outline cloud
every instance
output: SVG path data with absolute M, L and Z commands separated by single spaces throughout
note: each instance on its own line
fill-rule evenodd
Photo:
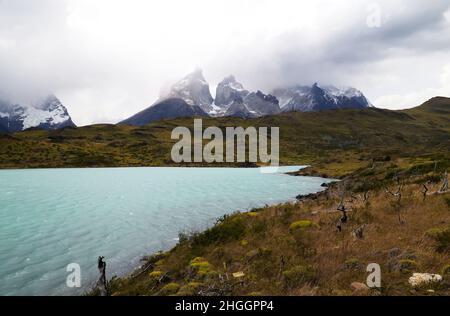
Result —
M 414 107 L 436 96 L 450 96 L 450 62 L 444 68 L 440 76 L 440 84 L 438 87 L 434 88 L 429 87 L 418 90 L 404 94 L 399 94 L 385 95 L 380 97 L 376 99 L 375 103 L 380 106 L 393 105 L 389 108 L 396 109 L 401 109 Z
M 157 99 L 160 89 L 198 66 L 202 67 L 212 87 L 224 77 L 232 72 L 248 89 L 262 89 L 268 92 L 277 86 L 320 82 L 326 84 L 351 85 L 361 89 L 375 105 L 395 108 L 416 102 L 421 103 L 432 92 L 448 93 L 445 88 L 448 83 L 441 80 L 449 60 L 450 6 L 448 0 L 390 0 L 346 0 L 342 1 L 324 0 L 309 1 L 287 0 L 276 1 L 264 0 L 174 0 L 156 1 L 134 0 L 0 0 L 0 96 L 25 102 L 38 94 L 48 91 L 54 92 L 68 108 L 75 122 L 80 125 L 98 122 L 116 122 L 150 105 Z M 379 27 L 368 27 L 368 17 L 373 17 L 380 22 Z

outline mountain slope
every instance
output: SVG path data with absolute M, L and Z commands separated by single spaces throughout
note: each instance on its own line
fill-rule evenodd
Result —
M 320 111 L 333 109 L 352 108 L 366 108 L 371 106 L 369 102 L 363 94 L 358 89 L 347 87 L 348 88 L 339 89 L 333 86 L 320 87 L 317 83 L 310 87 L 308 86 L 297 86 L 286 88 L 276 89 L 273 93 L 280 101 L 281 110 L 285 112 L 292 111 L 299 111 L 303 112 Z
M 198 106 L 204 111 L 209 113 L 212 109 L 211 104 L 213 103 L 213 99 L 210 93 L 209 85 L 206 81 L 201 70 L 197 68 L 195 71 L 189 74 L 185 77 L 173 85 L 170 90 L 169 94 L 160 98 L 160 100 L 175 98 L 182 99 L 188 104 L 192 106 Z
M 123 121 L 118 124 L 123 124 L 129 125 L 140 126 L 148 124 L 151 122 L 162 120 L 171 119 L 182 117 L 207 116 L 207 114 L 198 106 L 194 105 L 190 105 L 183 100 L 175 98 L 171 98 L 160 102 L 146 109 Z
M 67 110 L 61 102 L 53 95 L 48 96 L 39 100 L 32 104 L 27 106 L 11 103 L 4 101 L 0 101 L 0 130 L 4 130 L 6 132 L 15 132 L 24 130 L 30 128 L 55 129 L 66 127 L 75 127 L 75 126 Z
M 259 90 L 252 92 L 247 89 L 231 75 L 225 78 L 217 85 L 215 100 L 211 95 L 208 82 L 204 78 L 201 70 L 197 69 L 174 84 L 167 93 L 161 96 L 155 104 L 159 104 L 169 99 L 177 99 L 182 100 L 188 105 L 192 107 L 196 106 L 200 108 L 208 115 L 214 117 L 238 117 L 247 119 L 277 114 L 281 112 L 289 112 L 293 111 L 308 112 L 347 108 L 366 108 L 371 106 L 368 100 L 359 90 L 352 88 L 339 89 L 332 86 L 320 87 L 316 84 L 310 87 L 298 86 L 280 89 L 276 89 L 272 94 L 264 94 Z M 148 112 L 157 111 L 159 115 L 146 115 L 153 118 L 148 120 L 140 119 L 138 124 L 136 124 L 136 117 L 143 117 L 142 112 L 121 122 L 119 124 L 144 125 L 158 119 L 158 117 L 167 118 L 185 117 L 187 112 L 197 112 L 197 110 L 186 110 L 184 105 L 177 116 L 175 108 L 167 109 L 170 113 L 163 115 L 163 107 L 157 110 L 148 108 L 144 111 Z
M 308 164 L 324 162 L 331 168 L 334 161 L 342 160 L 353 166 L 364 164 L 370 159 L 381 156 L 424 156 L 432 152 L 441 152 L 447 156 L 450 145 L 450 128 L 448 120 L 450 116 L 450 99 L 443 99 L 438 102 L 405 111 L 392 111 L 373 108 L 332 110 L 324 112 L 306 112 L 285 113 L 260 118 L 244 119 L 230 117 L 218 118 L 203 118 L 203 127 L 216 126 L 224 130 L 228 126 L 256 127 L 275 126 L 280 127 L 280 159 L 282 164 Z M 193 127 L 193 118 L 180 118 L 158 122 L 143 126 L 113 125 L 96 125 L 77 128 L 47 131 L 37 131 L 33 130 L 16 133 L 8 137 L 0 137 L 0 167 L 6 168 L 27 167 L 76 167 L 157 166 L 174 165 L 170 156 L 172 146 L 176 141 L 170 138 L 172 129 L 179 126 Z
M 253 118 L 280 113 L 279 103 L 275 96 L 270 95 L 266 95 L 260 91 L 254 92 L 250 92 L 244 88 L 242 84 L 236 81 L 235 76 L 228 76 L 219 83 L 216 90 L 216 98 L 214 104 L 214 111 L 209 113 L 210 115 L 219 117 L 222 116 L 226 116 L 246 118 Z

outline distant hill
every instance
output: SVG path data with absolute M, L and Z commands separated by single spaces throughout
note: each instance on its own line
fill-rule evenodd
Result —
M 374 108 L 332 110 L 320 112 L 298 112 L 248 119 L 228 117 L 216 118 L 204 118 L 202 126 L 217 126 L 223 129 L 227 126 L 280 126 L 280 158 L 282 164 L 301 164 L 329 160 L 345 160 L 359 164 L 381 155 L 408 156 L 420 156 L 432 152 L 448 153 L 450 146 L 450 98 L 435 98 L 416 108 L 402 111 L 393 111 Z M 173 120 L 158 121 L 144 126 L 112 125 L 97 125 L 48 131 L 42 130 L 33 130 L 16 133 L 6 138 L 0 138 L 0 167 L 6 168 L 25 167 L 94 167 L 133 166 L 153 166 L 174 165 L 170 157 L 171 148 L 175 141 L 170 139 L 172 129 L 177 126 L 193 127 L 193 118 L 181 118 Z

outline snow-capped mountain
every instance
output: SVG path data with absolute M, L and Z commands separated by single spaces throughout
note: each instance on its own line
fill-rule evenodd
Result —
M 260 91 L 254 92 L 250 92 L 244 88 L 242 84 L 236 81 L 235 76 L 228 76 L 218 84 L 216 91 L 216 98 L 213 106 L 214 110 L 208 114 L 215 116 L 232 116 L 245 118 L 262 116 L 280 113 L 278 101 L 273 95 L 266 95 Z
M 298 86 L 275 90 L 273 94 L 265 94 L 261 91 L 251 92 L 247 89 L 231 75 L 223 79 L 217 86 L 215 101 L 211 95 L 209 85 L 203 76 L 202 71 L 199 68 L 173 85 L 168 93 L 160 97 L 153 105 L 123 121 L 119 124 L 144 125 L 157 120 L 194 116 L 204 116 L 221 117 L 228 116 L 244 118 L 251 118 L 277 114 L 281 112 L 294 111 L 317 111 L 329 109 L 350 108 L 363 108 L 371 106 L 368 101 L 361 92 L 353 88 L 347 88 L 339 89 L 332 86 L 320 87 L 316 84 L 310 87 L 306 86 Z
M 245 89 L 242 84 L 236 81 L 235 77 L 231 75 L 223 79 L 218 85 L 216 89 L 216 96 L 214 104 L 218 107 L 224 109 L 232 103 L 237 100 L 245 98 L 249 93 L 249 91 Z
M 168 95 L 163 96 L 160 98 L 160 102 L 166 99 L 172 99 L 176 98 L 184 100 L 187 104 L 199 106 L 202 110 L 208 113 L 213 110 L 211 105 L 213 102 L 213 98 L 210 92 L 209 85 L 203 76 L 201 69 L 196 69 L 195 71 L 189 74 L 185 77 L 176 83 L 172 86 Z
M 75 127 L 75 126 L 65 106 L 53 95 L 49 95 L 44 98 L 38 100 L 29 105 L 22 105 L 0 100 L 0 131 L 7 132 L 16 132 L 35 127 L 45 129 L 54 129 L 66 127 L 68 126 Z
M 350 87 L 340 88 L 340 89 L 333 86 L 327 86 L 321 87 L 316 83 L 311 86 L 296 86 L 288 88 L 283 88 L 274 90 L 273 94 L 277 97 L 280 102 L 280 107 L 283 112 L 292 111 L 303 111 L 301 112 L 346 108 L 364 108 L 372 106 L 363 93 L 356 89 Z

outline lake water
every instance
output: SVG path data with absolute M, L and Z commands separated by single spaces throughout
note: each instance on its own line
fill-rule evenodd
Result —
M 165 250 L 176 244 L 178 232 L 204 229 L 213 224 L 216 219 L 224 214 L 291 200 L 297 195 L 320 191 L 326 179 L 290 176 L 280 173 L 300 169 L 300 167 L 283 167 L 278 174 L 263 174 L 259 169 L 207 168 L 137 168 L 0 170 L 0 295 L 79 295 L 92 286 L 98 278 L 97 259 L 99 255 L 105 256 L 107 263 L 107 276 L 127 274 L 138 266 L 141 257 L 159 250 Z M 77 263 L 81 266 L 82 287 L 74 289 L 66 287 L 66 266 L 71 263 Z

